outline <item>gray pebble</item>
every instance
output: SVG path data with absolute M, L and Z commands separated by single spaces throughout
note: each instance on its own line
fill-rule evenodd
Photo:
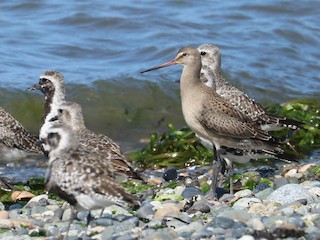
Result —
M 189 186 L 185 188 L 181 195 L 187 200 L 193 199 L 191 198 L 197 195 L 205 196 L 204 195 L 204 193 L 197 187 L 191 186 Z
M 177 219 L 173 218 L 169 217 L 171 218 L 166 218 L 164 219 L 166 226 L 171 228 L 176 229 L 187 225 L 187 224 Z
M 72 217 L 73 219 L 73 215 L 74 215 L 71 209 L 72 208 L 68 208 L 66 209 L 65 209 L 63 213 L 62 218 L 61 220 L 64 221 L 69 221 Z
M 155 212 L 153 209 L 154 206 L 149 203 L 147 203 L 145 204 L 137 210 L 136 215 L 138 218 L 143 219 L 151 220 L 152 219 Z
M 280 178 L 276 178 L 274 179 L 275 189 L 277 189 L 287 184 L 288 184 L 288 182 L 286 178 L 282 177 Z
M 8 211 L 9 209 L 9 211 L 14 209 L 18 209 L 22 208 L 21 204 L 12 204 L 14 205 L 10 205 Z
M 256 193 L 255 192 L 255 197 L 260 198 L 258 199 L 263 200 L 267 199 L 267 198 L 274 190 L 272 188 L 269 187 L 267 188 Z
M 176 180 L 178 177 L 178 173 L 176 169 L 174 168 L 171 168 L 167 169 L 164 173 L 162 177 L 165 181 L 169 182 L 170 181 Z
M 31 214 L 40 214 L 48 210 L 47 209 L 47 208 L 43 206 L 36 205 L 32 207 L 31 210 Z
M 209 238 L 213 236 L 213 232 L 207 229 L 202 229 L 200 230 L 195 232 L 191 235 L 191 239 L 198 239 Z
M 210 212 L 210 208 L 208 204 L 204 201 L 198 201 L 194 203 L 192 207 L 187 210 L 187 211 L 189 214 L 194 213 L 198 211 L 202 212 L 203 213 L 208 213 Z
M 95 221 L 96 224 L 102 226 L 112 226 L 113 224 L 113 220 L 107 217 L 103 217 L 101 218 L 97 218 Z
M 115 232 L 124 232 L 122 231 L 130 230 L 138 226 L 139 224 L 139 219 L 136 217 L 132 217 L 116 225 L 114 225 L 114 228 Z
M 5 206 L 1 201 L 0 203 L 0 211 L 1 211 L 5 210 Z
M 227 229 L 232 227 L 234 223 L 234 220 L 229 218 L 223 217 L 217 217 L 212 220 L 212 221 L 207 224 L 206 228 L 210 228 L 211 231 L 211 228 L 215 228 L 220 227 L 224 229 Z
M 311 195 L 307 189 L 301 185 L 297 184 L 287 184 L 277 189 L 268 196 L 267 200 L 268 200 L 272 202 L 276 202 L 282 204 L 290 203 L 301 199 L 307 199 L 308 203 L 312 203 L 314 201 Z

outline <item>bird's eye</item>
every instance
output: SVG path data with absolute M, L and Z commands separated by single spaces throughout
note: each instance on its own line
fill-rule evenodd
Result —
M 187 53 L 184 53 L 181 55 L 186 56 L 187 56 Z
M 203 56 L 207 55 L 205 54 L 207 53 L 203 51 L 202 50 L 200 54 Z
M 58 109 L 58 113 L 61 114 L 63 113 L 63 110 L 62 109 Z

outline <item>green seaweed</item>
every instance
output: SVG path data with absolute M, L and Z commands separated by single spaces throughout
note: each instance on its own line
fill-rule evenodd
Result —
M 212 152 L 204 147 L 189 128 L 175 129 L 173 124 L 168 124 L 168 131 L 162 134 L 154 133 L 151 134 L 149 143 L 141 150 L 132 152 L 129 157 L 135 164 L 141 168 L 146 168 L 155 167 L 153 168 L 170 167 L 183 168 L 189 166 L 196 165 L 209 164 L 213 157 Z M 286 129 L 270 133 L 274 136 L 282 139 L 286 139 L 285 151 L 289 154 L 294 155 L 299 158 L 309 154 L 313 151 L 320 148 L 320 101 L 315 99 L 298 99 L 282 105 L 274 104 L 267 108 L 270 113 L 280 116 L 289 118 L 304 123 L 300 129 L 292 131 Z

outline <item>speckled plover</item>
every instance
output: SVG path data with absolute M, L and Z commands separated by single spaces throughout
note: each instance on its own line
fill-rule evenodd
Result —
M 10 148 L 15 148 L 23 150 L 28 152 L 39 153 L 43 154 L 41 146 L 37 145 L 38 140 L 38 136 L 35 135 L 27 131 L 18 120 L 17 120 L 10 114 L 2 108 L 0 106 L 0 141 L 6 146 Z
M 58 112 L 59 121 L 68 126 L 73 130 L 76 131 L 79 137 L 78 143 L 85 146 L 93 151 L 97 151 L 102 153 L 105 157 L 105 161 L 110 161 L 113 169 L 116 176 L 122 176 L 143 180 L 138 173 L 134 171 L 130 164 L 126 159 L 126 158 L 121 152 L 119 145 L 117 144 L 111 139 L 105 135 L 101 134 L 97 134 L 93 132 L 86 128 L 83 117 L 82 110 L 81 106 L 76 103 L 68 101 L 60 105 Z
M 43 123 L 42 127 L 40 128 L 39 137 L 40 140 L 46 138 L 48 129 L 55 123 L 52 119 L 56 118 L 58 114 L 58 109 L 61 104 L 65 102 L 65 89 L 64 78 L 61 73 L 57 71 L 50 70 L 46 71 L 40 75 L 40 78 L 38 83 L 27 89 L 30 90 L 40 90 L 45 96 Z M 49 147 L 43 144 L 43 149 L 47 152 Z
M 111 205 L 116 204 L 125 207 L 135 207 L 139 205 L 138 201 L 135 197 L 124 190 L 119 184 L 115 182 L 114 175 L 114 170 L 112 164 L 108 161 L 104 161 L 105 155 L 98 151 L 94 151 L 82 144 L 78 143 L 79 135 L 69 127 L 57 124 L 47 130 L 48 135 L 45 140 L 50 149 L 49 156 L 49 163 L 45 179 L 47 190 L 54 193 L 66 201 L 77 210 L 85 210 L 102 209 Z M 72 221 L 69 222 L 66 238 Z M 88 227 L 90 220 L 90 213 L 88 216 Z

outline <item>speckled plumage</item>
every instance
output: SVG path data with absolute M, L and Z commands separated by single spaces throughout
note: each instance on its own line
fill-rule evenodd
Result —
M 143 180 L 132 168 L 130 164 L 125 157 L 121 152 L 120 147 L 111 139 L 105 135 L 101 134 L 97 134 L 93 132 L 86 128 L 83 117 L 82 113 L 82 109 L 80 105 L 76 103 L 70 102 L 66 102 L 60 106 L 58 118 L 64 124 L 69 126 L 72 130 L 76 131 L 79 137 L 78 139 L 78 143 L 93 151 L 101 152 L 105 157 L 104 161 L 109 161 L 112 166 L 115 175 L 118 176 L 119 175 L 133 178 Z
M 45 98 L 44 108 L 43 123 L 42 127 L 40 128 L 39 137 L 40 139 L 44 139 L 47 135 L 47 131 L 52 125 L 57 122 L 51 120 L 56 118 L 58 114 L 58 109 L 61 104 L 65 102 L 65 89 L 64 78 L 62 74 L 57 71 L 49 70 L 41 74 L 40 78 L 38 83 L 30 87 L 29 90 L 40 90 L 44 94 Z M 43 147 L 45 151 L 48 151 L 48 147 L 43 143 Z
M 30 152 L 38 153 L 42 153 L 41 147 L 37 144 L 38 140 L 38 136 L 34 135 L 29 132 L 22 126 L 20 122 L 16 120 L 13 116 L 0 107 L 0 141 L 6 146 L 11 148 L 15 148 Z
M 113 204 L 118 204 L 122 206 L 128 206 L 132 207 L 138 204 L 137 199 L 133 196 L 125 191 L 119 184 L 114 181 L 114 171 L 112 166 L 109 161 L 104 161 L 105 156 L 99 152 L 85 147 L 77 142 L 78 137 L 77 133 L 73 131 L 69 128 L 61 125 L 57 125 L 48 130 L 48 135 L 47 142 L 51 150 L 49 154 L 49 164 L 46 176 L 46 184 L 48 191 L 52 191 L 78 209 L 84 209 L 88 210 L 104 208 Z
M 210 44 L 203 44 L 197 48 L 201 55 L 201 60 L 202 64 L 200 76 L 201 81 L 207 85 L 215 90 L 217 94 L 230 103 L 244 115 L 251 119 L 251 121 L 258 122 L 263 130 L 269 131 L 273 131 L 278 130 L 285 128 L 297 129 L 302 123 L 297 121 L 292 120 L 281 117 L 275 116 L 269 113 L 257 102 L 242 91 L 235 87 L 225 80 L 222 74 L 221 69 L 221 56 L 220 49 L 214 45 Z

